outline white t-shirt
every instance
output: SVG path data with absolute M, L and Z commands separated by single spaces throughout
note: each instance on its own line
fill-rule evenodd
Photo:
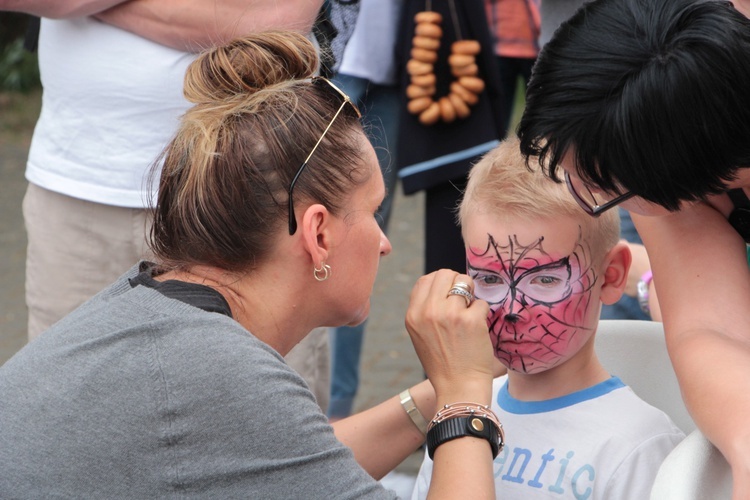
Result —
M 525 500 L 535 499 L 640 500 L 648 498 L 658 469 L 665 457 L 684 437 L 684 433 L 662 412 L 638 398 L 632 390 L 615 377 L 587 389 L 547 401 L 525 402 L 511 398 L 507 388 L 507 376 L 496 379 L 493 385 L 493 409 L 503 424 L 506 438 L 505 448 L 494 461 L 497 498 Z M 432 462 L 426 454 L 415 485 L 412 500 L 426 498 L 432 471 Z
M 46 189 L 77 198 L 109 205 L 127 207 L 144 207 L 148 197 L 144 176 L 175 132 L 179 118 L 189 105 L 182 94 L 185 70 L 196 55 L 175 50 L 91 18 L 64 20 L 42 19 L 39 43 L 39 63 L 43 88 L 42 111 L 34 132 L 26 172 L 27 180 Z
M 396 83 L 396 73 L 395 52 L 400 14 L 403 0 L 361 0 L 359 12 L 356 25 L 351 37 L 347 43 L 341 63 L 337 69 L 339 73 L 362 78 L 381 85 L 392 85 Z

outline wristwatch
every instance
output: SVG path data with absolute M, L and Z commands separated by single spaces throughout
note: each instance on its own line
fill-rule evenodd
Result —
M 645 314 L 650 315 L 649 298 L 649 286 L 653 278 L 652 271 L 648 270 L 641 276 L 640 280 L 637 284 L 637 298 L 639 305 L 641 309 Z
M 493 422 L 484 417 L 474 416 L 467 417 L 457 417 L 444 420 L 436 424 L 428 431 L 426 440 L 429 457 L 432 459 L 435 451 L 437 447 L 446 442 L 458 438 L 468 436 L 479 437 L 485 439 L 490 443 L 493 459 L 497 456 L 504 443 L 500 432 Z

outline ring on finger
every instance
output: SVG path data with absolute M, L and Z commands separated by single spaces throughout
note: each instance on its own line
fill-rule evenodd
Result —
M 452 288 L 455 288 L 462 289 L 470 294 L 473 294 L 473 290 L 471 285 L 465 282 L 461 281 L 456 281 L 458 282 L 453 283 Z
M 474 295 L 462 288 L 454 286 L 449 290 L 447 297 L 454 295 L 459 295 L 463 297 L 466 303 L 466 307 L 469 307 L 474 300 Z

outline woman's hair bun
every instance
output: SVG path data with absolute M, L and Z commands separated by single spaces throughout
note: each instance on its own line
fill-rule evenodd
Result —
M 301 34 L 290 31 L 266 31 L 239 37 L 224 45 L 216 47 L 204 52 L 188 67 L 185 78 L 184 94 L 188 101 L 195 103 L 213 102 L 243 94 L 253 93 L 266 87 L 286 81 L 308 78 L 314 75 L 318 67 L 318 56 L 315 48 L 309 40 Z

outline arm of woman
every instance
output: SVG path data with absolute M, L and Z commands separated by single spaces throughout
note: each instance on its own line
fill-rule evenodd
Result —
M 412 397 L 421 413 L 429 420 L 440 406 L 460 402 L 471 402 L 483 405 L 490 405 L 492 381 L 496 365 L 488 333 L 487 318 L 489 307 L 485 301 L 474 301 L 468 308 L 462 296 L 449 296 L 448 292 L 454 283 L 460 281 L 472 284 L 471 277 L 447 270 L 442 270 L 420 278 L 412 292 L 406 319 L 406 326 L 424 369 L 431 383 L 424 382 L 411 389 Z M 405 412 L 397 398 L 392 398 L 375 408 L 335 423 L 334 428 L 338 438 L 353 449 L 359 463 L 375 477 L 380 477 L 397 465 L 423 442 L 424 438 Z M 491 447 L 485 439 L 471 437 L 464 437 L 446 442 L 437 448 L 434 455 L 434 467 L 430 490 L 430 498 L 494 498 L 494 484 Z
M 282 2 L 275 0 L 257 0 L 251 3 L 244 0 L 226 0 L 218 1 L 196 0 L 169 2 L 162 0 L 131 0 L 95 15 L 97 19 L 153 41 L 182 51 L 195 52 L 223 43 L 243 34 L 271 29 L 287 29 L 309 34 L 323 0 L 289 0 Z
M 16 11 L 52 19 L 61 19 L 83 17 L 95 14 L 104 10 L 127 1 L 125 0 L 0 0 L 0 11 Z
M 732 467 L 735 498 L 749 498 L 750 491 L 750 393 L 740 389 L 750 382 L 750 279 L 745 244 L 721 213 L 702 203 L 664 217 L 632 217 L 648 251 L 666 332 L 667 347 L 678 378 L 686 405 L 699 428 L 725 456 Z
M 402 406 L 397 395 L 381 404 L 332 424 L 337 438 L 354 451 L 356 461 L 375 479 L 379 479 L 392 470 L 424 443 L 425 437 L 411 420 Z M 413 386 L 410 390 L 412 398 L 421 414 L 428 420 L 435 412 L 435 393 L 428 380 Z

